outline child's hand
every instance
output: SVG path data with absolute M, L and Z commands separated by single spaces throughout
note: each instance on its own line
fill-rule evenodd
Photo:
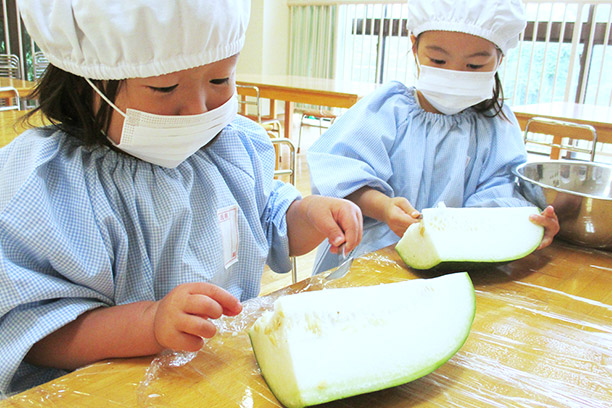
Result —
M 216 332 L 216 326 L 208 319 L 216 319 L 224 315 L 233 316 L 241 313 L 242 305 L 235 297 L 220 287 L 206 283 L 187 283 L 178 286 L 159 301 L 155 303 L 156 308 L 154 320 L 154 334 L 157 341 L 163 348 L 186 351 L 197 351 L 202 347 L 204 342 L 203 338 L 211 338 Z
M 397 236 L 402 237 L 409 226 L 414 223 L 419 221 L 420 214 L 410 203 L 405 197 L 394 197 L 387 200 L 384 210 L 384 221 Z
M 307 214 L 309 220 L 317 230 L 321 232 L 329 241 L 332 246 L 331 253 L 337 253 L 339 247 L 344 243 L 346 243 L 345 249 L 347 253 L 353 250 L 361 241 L 363 229 L 363 223 L 361 211 L 358 206 L 348 200 L 342 199 L 319 196 L 310 196 L 317 201 L 310 204 Z
M 346 252 L 348 253 L 360 243 L 362 237 L 363 223 L 361 211 L 358 206 L 349 200 L 315 195 L 311 195 L 299 200 L 294 201 L 287 211 L 287 221 L 291 256 L 297 256 L 309 252 L 326 238 L 332 246 L 331 251 L 337 254 L 338 247 L 346 242 Z
M 545 229 L 543 238 L 538 248 L 536 249 L 542 249 L 548 246 L 552 243 L 554 236 L 559 232 L 560 228 L 557 216 L 552 206 L 548 206 L 538 215 L 531 215 L 530 220 L 536 224 L 541 226 Z

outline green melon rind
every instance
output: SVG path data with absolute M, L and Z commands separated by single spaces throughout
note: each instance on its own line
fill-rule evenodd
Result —
M 457 260 L 441 261 L 434 263 L 420 264 L 416 264 L 409 258 L 402 256 L 401 249 L 396 249 L 400 257 L 404 262 L 407 265 L 413 269 L 418 270 L 462 271 L 477 269 L 505 264 L 525 257 L 535 251 L 539 245 L 539 241 L 528 250 L 515 256 L 502 259 L 494 259 L 477 261 L 471 260 Z
M 264 366 L 261 361 L 254 344 L 252 328 L 248 332 L 256 360 L 262 371 L 263 377 L 271 391 L 280 402 L 285 406 L 291 408 L 299 408 L 323 403 L 375 391 L 393 387 L 410 382 L 431 373 L 451 359 L 467 341 L 475 315 L 476 307 L 476 301 L 475 294 L 472 282 L 468 274 L 464 272 L 465 280 L 462 282 L 471 289 L 469 298 L 471 313 L 466 321 L 465 330 L 455 337 L 459 340 L 454 348 L 443 357 L 435 363 L 409 375 L 397 378 L 392 378 L 382 384 L 373 384 L 368 386 L 356 387 L 349 391 L 331 392 L 319 395 L 311 390 L 304 395 L 297 392 L 283 398 L 268 381 L 262 367 Z
M 535 251 L 540 244 L 544 235 L 544 228 L 540 227 L 538 236 L 533 235 L 532 240 L 533 244 L 524 251 L 512 254 L 506 257 L 493 257 L 477 260 L 465 258 L 461 258 L 442 260 L 434 249 L 435 254 L 432 258 L 423 260 L 419 259 L 419 252 L 424 253 L 424 249 L 428 244 L 428 237 L 421 233 L 421 238 L 417 244 L 419 247 L 413 247 L 409 240 L 409 231 L 407 230 L 405 235 L 397 244 L 395 248 L 400 257 L 406 265 L 416 270 L 467 270 L 511 262 L 525 257 Z M 505 208 L 489 208 L 488 210 L 496 210 L 503 211 Z M 537 212 L 537 208 L 533 207 L 528 207 Z
M 325 398 L 311 399 L 307 401 L 302 401 L 303 405 L 297 405 L 287 406 L 290 408 L 301 408 L 313 405 L 316 405 L 349 397 L 377 391 L 402 385 L 413 381 L 426 375 L 431 373 L 449 361 L 463 346 L 468 339 L 471 327 L 475 316 L 476 308 L 476 302 L 475 293 L 472 292 L 473 311 L 469 320 L 469 325 L 466 326 L 466 330 L 461 337 L 462 339 L 454 349 L 436 363 L 408 376 L 398 378 L 380 386 L 378 385 L 356 389 L 349 395 L 343 394 L 328 394 Z

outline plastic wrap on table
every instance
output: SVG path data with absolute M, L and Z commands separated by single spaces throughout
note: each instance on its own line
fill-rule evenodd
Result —
M 404 407 L 424 406 L 443 407 L 612 407 L 612 305 L 538 284 L 537 278 L 528 283 L 518 279 L 532 273 L 544 263 L 565 262 L 538 254 L 530 263 L 510 264 L 471 274 L 476 291 L 477 312 L 468 340 L 458 353 L 445 364 L 432 373 L 405 385 L 329 403 L 325 407 L 366 407 L 381 406 Z M 309 290 L 318 290 L 347 285 L 344 278 L 327 282 L 322 274 L 304 283 L 244 303 L 244 310 L 239 316 L 222 318 L 215 321 L 219 332 L 197 353 L 165 353 L 153 359 L 140 359 L 141 363 L 104 362 L 77 371 L 78 379 L 64 384 L 61 379 L 25 400 L 13 397 L 6 407 L 61 406 L 66 395 L 82 392 L 78 382 L 104 381 L 105 377 L 97 376 L 96 371 L 114 363 L 113 370 L 132 370 L 131 400 L 115 399 L 112 393 L 89 395 L 82 406 L 145 407 L 169 407 L 194 406 L 200 400 L 205 407 L 281 407 L 268 388 L 259 371 L 246 331 L 263 312 L 272 308 L 277 297 Z M 400 261 L 378 252 L 355 260 L 351 273 L 369 274 L 374 282 L 387 283 L 411 278 Z M 585 265 L 589 272 L 605 274 L 608 282 L 612 282 L 611 262 L 604 265 Z M 609 286 L 595 289 L 595 293 L 610 293 Z M 359 356 L 354 356 L 352 364 L 359 364 Z M 580 288 L 573 287 L 570 293 L 580 293 Z M 556 276 L 542 276 L 546 280 Z M 608 294 L 602 299 L 612 299 Z

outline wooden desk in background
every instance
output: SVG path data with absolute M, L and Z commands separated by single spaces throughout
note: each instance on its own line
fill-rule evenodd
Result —
M 295 103 L 300 103 L 340 108 L 349 108 L 356 103 L 359 99 L 375 90 L 378 85 L 371 83 L 293 76 L 276 75 L 238 74 L 236 84 L 258 86 L 261 98 L 272 100 L 272 107 L 275 100 L 285 101 L 285 112 L 284 127 L 285 137 L 290 139 L 292 129 L 291 120 L 293 115 Z
M 33 90 L 37 83 L 36 82 L 17 79 L 10 78 L 0 77 L 0 87 L 11 87 L 15 88 L 18 92 L 20 98 L 26 98 Z
M 610 407 L 612 400 L 612 290 L 612 253 L 580 248 L 556 240 L 553 245 L 515 262 L 470 273 L 476 291 L 477 311 L 469 338 L 460 351 L 445 364 L 429 375 L 404 385 L 331 403 L 326 407 L 502 407 L 569 407 Z M 269 308 L 275 298 L 284 294 L 333 286 L 360 286 L 394 282 L 428 276 L 406 268 L 392 247 L 355 259 L 350 272 L 343 278 L 327 282 L 319 276 L 300 282 L 271 295 L 246 302 L 244 312 L 236 318 L 216 322 L 220 332 L 185 366 L 171 366 L 168 362 L 172 355 L 156 359 L 154 365 L 151 358 L 119 359 L 97 363 L 0 402 L 0 407 L 54 407 L 59 406 L 104 407 L 112 406 L 129 407 L 151 406 L 162 407 L 280 407 L 259 372 L 245 331 L 264 308 Z M 353 364 L 359 364 L 359 356 L 354 356 Z
M 548 103 L 544 103 L 514 106 L 512 109 L 517 118 L 522 130 L 524 130 L 527 121 L 533 117 L 543 117 L 574 122 L 593 126 L 597 133 L 598 142 L 607 143 L 612 143 L 612 107 L 566 102 L 552 102 Z

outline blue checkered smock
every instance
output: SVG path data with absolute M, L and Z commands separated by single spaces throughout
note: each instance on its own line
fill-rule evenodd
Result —
M 179 284 L 194 281 L 210 282 L 226 289 L 241 300 L 258 296 L 264 263 L 279 273 L 290 270 L 286 215 L 287 207 L 300 196 L 295 187 L 274 180 L 275 153 L 266 132 L 254 122 L 239 117 L 210 144 L 193 155 L 175 169 L 156 166 L 106 147 L 83 147 L 71 137 L 51 129 L 35 129 L 22 134 L 0 152 L 0 391 L 6 393 L 19 391 L 56 377 L 64 372 L 32 366 L 21 361 L 33 344 L 90 309 L 146 300 L 158 300 Z M 238 205 L 238 260 L 226 269 L 217 210 Z
M 531 205 L 516 190 L 511 170 L 513 166 L 526 161 L 526 154 L 519 128 L 513 113 L 505 106 L 503 111 L 509 121 L 499 117 L 489 118 L 471 109 L 452 115 L 430 113 L 422 110 L 415 97 L 415 90 L 397 82 L 390 82 L 360 101 L 339 118 L 307 152 L 313 193 L 336 197 L 344 197 L 366 185 L 377 189 L 391 197 L 405 196 L 417 210 L 436 206 L 441 201 L 449 207 L 476 206 L 520 206 Z M 362 244 L 355 250 L 355 255 L 367 253 L 396 243 L 399 239 L 385 223 L 365 218 Z M 313 273 L 319 273 L 338 265 L 338 256 L 329 252 L 329 244 L 325 241 L 319 248 Z

